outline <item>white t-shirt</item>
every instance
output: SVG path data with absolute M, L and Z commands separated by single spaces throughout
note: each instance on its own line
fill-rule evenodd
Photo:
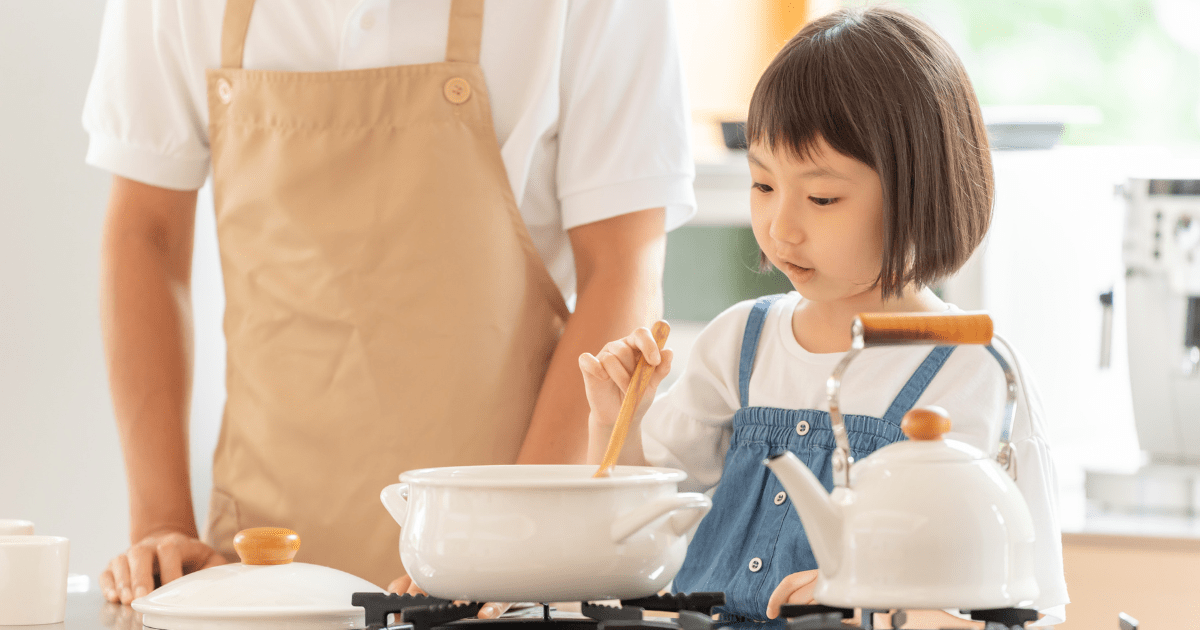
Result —
M 732 432 L 733 414 L 740 408 L 739 365 L 743 335 L 754 301 L 744 301 L 719 314 L 698 336 L 682 373 L 668 391 L 655 398 L 642 423 L 645 456 L 653 465 L 680 468 L 689 474 L 682 486 L 690 491 L 707 491 L 719 483 Z M 1017 483 L 1030 509 L 1035 530 L 1035 571 L 1041 593 L 1034 605 L 1045 615 L 1062 620 L 1068 600 L 1062 562 L 1061 532 L 1058 521 L 1056 476 L 1046 440 L 1045 422 L 1036 392 L 1020 373 L 1020 357 L 1012 357 L 1020 386 L 1011 436 L 1019 472 Z M 845 353 L 813 354 L 796 342 L 791 325 L 793 312 L 803 298 L 794 291 L 772 304 L 763 326 L 749 386 L 749 406 L 828 411 L 826 380 Z M 947 410 L 953 425 L 946 438 L 962 441 L 993 455 L 997 451 L 1006 383 L 1000 366 L 982 345 L 957 347 L 920 397 L 915 406 L 937 405 Z M 856 358 L 843 378 L 839 403 L 843 413 L 882 417 L 899 392 L 931 350 L 928 346 L 868 348 Z
M 540 254 L 566 297 L 574 293 L 574 264 L 566 229 L 635 211 L 666 206 L 668 230 L 685 222 L 694 214 L 693 169 L 689 140 L 690 118 L 672 10 L 668 0 L 523 0 L 485 3 L 480 60 L 490 94 L 494 124 L 511 187 Z M 220 39 L 225 0 L 108 0 L 98 60 L 84 108 L 83 123 L 91 138 L 86 162 L 124 177 L 165 188 L 188 190 L 201 188 L 210 172 L 205 69 L 220 67 Z M 333 71 L 444 61 L 451 0 L 257 0 L 245 44 L 244 68 L 290 71 Z

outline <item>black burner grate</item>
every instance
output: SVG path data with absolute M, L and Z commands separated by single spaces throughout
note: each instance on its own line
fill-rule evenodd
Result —
M 368 630 L 379 630 L 388 626 L 388 615 L 397 614 L 397 623 L 410 625 L 413 630 L 430 630 L 435 627 L 477 615 L 483 604 L 474 603 L 457 605 L 448 600 L 421 595 L 401 595 L 381 593 L 353 593 L 351 605 L 363 607 L 365 611 L 365 620 Z
M 503 630 L 500 626 L 511 626 L 510 630 L 528 630 L 533 623 L 540 630 L 721 630 L 723 623 L 712 619 L 713 608 L 725 604 L 724 593 L 697 593 L 655 596 L 621 601 L 620 607 L 589 603 L 581 603 L 581 611 L 588 619 L 550 619 L 547 607 L 542 619 L 505 619 L 485 620 L 473 619 L 482 607 L 480 603 L 458 604 L 443 599 L 418 595 L 400 595 L 377 593 L 354 593 L 352 605 L 363 607 L 368 630 L 382 630 L 389 627 L 388 616 L 396 614 L 394 630 L 432 630 L 452 623 L 458 628 L 487 624 L 489 630 Z M 905 611 L 862 610 L 861 627 L 845 625 L 842 620 L 853 618 L 855 610 L 819 605 L 783 605 L 780 616 L 786 619 L 786 630 L 872 630 L 874 613 L 892 614 L 892 624 L 904 625 Z M 1005 608 L 969 611 L 972 619 L 986 622 L 987 630 L 1022 630 L 1028 622 L 1038 619 L 1037 610 Z M 644 617 L 644 611 L 677 612 L 679 619 Z

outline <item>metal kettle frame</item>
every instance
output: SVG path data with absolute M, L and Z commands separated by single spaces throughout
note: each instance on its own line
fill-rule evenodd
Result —
M 1005 375 L 1006 385 L 1006 400 L 996 461 L 1015 480 L 1018 475 L 1010 437 L 1014 418 L 1017 393 L 1016 375 L 1008 362 L 991 344 L 998 340 L 1010 356 L 1015 356 L 1011 347 L 1002 338 L 993 335 L 993 323 L 987 313 L 936 314 L 932 313 L 862 313 L 854 319 L 851 330 L 852 340 L 851 348 L 837 365 L 827 382 L 829 410 L 836 448 L 832 456 L 833 479 L 836 486 L 850 488 L 850 470 L 854 461 L 850 450 L 849 441 L 839 403 L 842 378 L 853 359 L 864 350 L 871 347 L 906 345 L 984 345 L 998 362 Z

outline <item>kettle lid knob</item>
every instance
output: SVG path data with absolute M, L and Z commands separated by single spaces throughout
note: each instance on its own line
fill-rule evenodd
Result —
M 950 430 L 951 422 L 947 412 L 943 408 L 935 406 L 928 406 L 922 408 L 909 410 L 903 417 L 900 428 L 910 440 L 925 441 L 942 439 L 943 434 Z
M 234 536 L 233 544 L 244 565 L 278 565 L 291 563 L 300 546 L 300 539 L 297 533 L 286 528 L 270 527 L 260 527 L 241 530 Z

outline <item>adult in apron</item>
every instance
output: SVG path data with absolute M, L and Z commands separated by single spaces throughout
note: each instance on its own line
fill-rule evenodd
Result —
M 404 573 L 397 550 L 398 530 L 377 497 L 404 470 L 437 466 L 513 463 L 522 443 L 542 381 L 568 312 L 518 212 L 501 157 L 479 60 L 483 0 L 453 0 L 445 62 L 347 71 L 305 73 L 242 69 L 243 48 L 252 20 L 254 0 L 227 0 L 223 26 L 220 69 L 206 72 L 215 208 L 226 294 L 227 402 L 215 458 L 213 495 L 205 541 L 233 559 L 232 538 L 240 528 L 271 525 L 297 530 L 303 542 L 297 559 L 347 571 L 383 586 Z
M 778 449 L 789 449 L 803 461 L 829 491 L 833 486 L 831 459 L 835 444 L 829 412 L 812 409 L 788 409 L 750 406 L 749 385 L 761 331 L 771 305 L 782 296 L 778 295 L 759 299 L 753 307 L 746 326 L 739 362 L 740 408 L 734 413 L 732 434 L 720 483 L 712 499 L 713 507 L 699 525 L 684 562 L 673 583 L 676 592 L 723 591 L 726 595 L 726 604 L 717 610 L 723 622 L 767 622 L 766 611 L 771 592 L 790 574 L 818 568 L 799 516 L 778 479 L 761 462 Z M 843 415 L 853 457 L 857 460 L 886 445 L 905 438 L 899 427 L 904 414 L 911 409 L 952 352 L 955 346 L 940 346 L 933 349 L 897 395 L 882 418 L 860 415 Z

